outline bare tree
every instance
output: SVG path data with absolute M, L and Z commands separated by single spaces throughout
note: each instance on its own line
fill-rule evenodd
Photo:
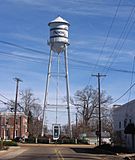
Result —
M 15 106 L 15 102 L 13 100 L 9 100 L 11 101 L 7 101 L 9 102 L 5 105 L 7 105 L 7 109 L 12 112 L 14 111 Z
M 31 112 L 32 116 L 37 118 L 37 117 L 41 116 L 42 110 L 42 108 L 39 102 L 39 99 L 34 97 L 34 95 L 30 89 L 26 89 L 28 90 L 22 91 L 20 92 L 20 96 L 21 96 L 20 100 L 20 104 L 21 108 L 26 115 L 28 116 L 29 112 Z
M 79 117 L 81 121 L 80 121 L 81 123 L 77 126 L 82 126 L 82 132 L 86 132 L 85 133 L 89 132 L 91 128 L 90 127 L 91 119 L 96 120 L 98 116 L 98 92 L 97 90 L 92 88 L 92 86 L 86 86 L 84 89 L 80 90 L 78 90 L 75 94 L 74 98 L 71 99 L 71 103 L 77 108 L 77 112 L 79 113 Z M 113 99 L 109 96 L 106 96 L 105 92 L 103 91 L 102 90 L 100 97 L 101 97 L 101 101 L 102 111 L 103 112 L 102 116 L 106 116 L 104 115 L 106 112 L 106 108 L 111 101 Z M 97 125 L 96 121 L 94 121 L 96 126 L 95 127 L 96 129 Z
M 41 118 L 42 108 L 39 102 L 39 99 L 34 97 L 34 96 L 31 90 L 29 88 L 28 90 L 22 91 L 21 90 L 20 96 L 21 96 L 20 100 L 20 104 L 21 108 L 23 111 L 28 117 L 28 131 L 30 136 L 34 136 L 36 139 L 41 133 Z

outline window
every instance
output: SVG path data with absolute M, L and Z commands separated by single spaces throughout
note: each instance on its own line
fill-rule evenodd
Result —
M 9 124 L 9 118 L 6 118 L 6 124 Z
M 18 123 L 18 117 L 16 120 L 16 126 Z
M 18 135 L 18 130 L 16 130 L 15 135 L 16 138 Z
M 121 128 L 121 120 L 119 123 L 119 128 Z
M 127 119 L 125 119 L 124 122 L 124 129 L 127 125 Z
M 7 139 L 9 139 L 10 132 L 9 129 L 7 129 L 5 134 L 6 134 Z

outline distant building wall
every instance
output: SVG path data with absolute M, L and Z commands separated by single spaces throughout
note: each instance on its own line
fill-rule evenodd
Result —
M 4 139 L 13 139 L 13 134 L 14 118 L 14 114 L 15 113 L 11 112 L 2 113 L 4 112 L 0 113 L 0 137 Z M 16 137 L 27 137 L 27 116 L 23 113 L 17 113 L 16 118 L 15 136 Z
M 134 142 L 132 143 L 132 135 L 130 134 L 125 134 L 124 131 L 128 124 L 133 123 L 135 124 L 135 100 L 134 100 L 132 101 L 131 101 L 125 104 L 120 106 L 121 105 L 115 105 L 113 108 L 113 127 L 114 133 L 116 140 L 115 140 L 116 142 L 114 143 L 120 143 L 120 142 L 127 147 L 133 150 L 132 145 L 134 143 L 135 145 L 135 139 Z

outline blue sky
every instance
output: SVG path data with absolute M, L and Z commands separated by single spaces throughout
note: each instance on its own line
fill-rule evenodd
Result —
M 118 98 L 130 87 L 131 77 L 134 83 L 134 76 L 130 73 L 132 72 L 135 46 L 135 28 L 134 24 L 135 18 L 135 1 L 133 0 L 76 0 L 19 0 L 0 0 L 0 68 L 0 93 L 4 95 L 10 99 L 14 99 L 15 91 L 15 84 L 14 77 L 18 77 L 23 80 L 19 87 L 22 90 L 30 88 L 36 96 L 40 98 L 41 104 L 43 103 L 46 78 L 48 61 L 49 49 L 47 42 L 49 38 L 49 30 L 48 23 L 59 15 L 65 19 L 70 23 L 69 36 L 70 46 L 68 47 L 69 67 L 69 75 L 71 95 L 73 95 L 77 89 L 82 89 L 88 84 L 92 85 L 95 89 L 97 86 L 97 79 L 90 75 L 99 73 L 108 75 L 101 82 L 101 86 L 107 93 L 107 94 L 112 96 L 114 100 Z M 121 99 L 116 103 L 127 103 L 129 95 L 128 94 Z M 135 95 L 135 91 L 133 87 L 131 94 L 131 99 L 133 99 Z M 24 47 L 42 52 L 34 52 L 27 49 L 21 49 Z M 13 43 L 22 47 L 16 47 L 5 42 Z M 1 96 L 0 99 L 6 101 Z M 127 73 L 124 71 L 131 71 Z

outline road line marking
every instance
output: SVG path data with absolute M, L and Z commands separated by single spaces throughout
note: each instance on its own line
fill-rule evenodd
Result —
M 60 149 L 58 153 L 60 155 L 58 156 L 62 159 L 60 160 L 64 160 L 63 156 L 62 155 Z
M 55 155 L 56 153 L 57 159 L 57 160 L 61 160 L 59 159 L 58 150 L 56 148 L 54 151 Z
M 61 150 L 55 149 L 55 153 L 57 157 L 58 160 L 64 160 L 64 159 L 60 151 Z

